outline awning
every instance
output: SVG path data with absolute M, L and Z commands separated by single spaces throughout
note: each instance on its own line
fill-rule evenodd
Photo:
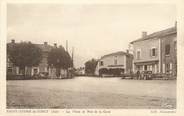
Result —
M 158 64 L 158 60 L 156 61 L 151 61 L 139 62 L 134 62 L 135 65 L 149 65 Z

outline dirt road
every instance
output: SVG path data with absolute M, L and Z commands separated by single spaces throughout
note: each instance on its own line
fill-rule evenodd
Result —
M 10 108 L 127 108 L 170 108 L 176 108 L 176 81 L 170 80 L 123 80 L 119 78 L 105 78 L 83 77 L 77 77 L 73 79 L 57 80 L 25 80 L 7 81 L 7 107 Z

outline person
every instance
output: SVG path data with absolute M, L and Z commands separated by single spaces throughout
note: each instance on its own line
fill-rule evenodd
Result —
M 140 71 L 138 69 L 137 74 L 137 78 L 139 81 L 140 77 Z

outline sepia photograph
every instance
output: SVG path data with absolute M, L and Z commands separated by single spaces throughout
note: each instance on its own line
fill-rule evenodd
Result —
M 7 3 L 7 27 L 6 60 L 6 108 L 9 109 L 177 109 L 177 100 L 176 89 L 177 81 L 177 13 L 175 4 L 79 4 L 33 3 Z

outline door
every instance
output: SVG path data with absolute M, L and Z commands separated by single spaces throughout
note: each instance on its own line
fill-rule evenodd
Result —
M 33 72 L 33 74 L 37 74 L 38 73 L 38 69 L 34 69 Z
M 144 65 L 144 70 L 147 71 L 147 65 Z

